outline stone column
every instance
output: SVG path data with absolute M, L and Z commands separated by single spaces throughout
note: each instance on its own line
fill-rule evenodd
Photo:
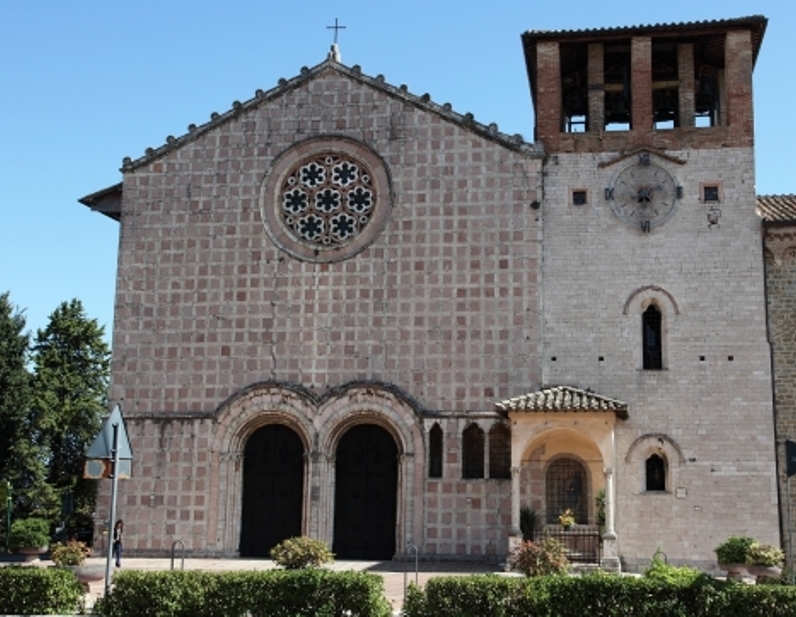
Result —
M 220 457 L 225 471 L 221 480 L 222 484 L 219 488 L 218 497 L 219 503 L 223 505 L 221 515 L 218 522 L 219 530 L 219 537 L 223 539 L 221 549 L 225 556 L 237 556 L 239 552 L 241 525 L 242 503 L 243 451 L 231 451 L 224 454 Z
M 512 484 L 511 493 L 511 528 L 508 539 L 508 549 L 509 555 L 522 541 L 522 532 L 520 528 L 520 476 L 521 466 L 512 466 L 511 471 Z
M 601 567 L 606 570 L 615 571 L 619 571 L 621 567 L 618 556 L 617 537 L 614 525 L 614 505 L 615 501 L 614 494 L 613 468 L 604 468 L 605 482 L 605 503 L 606 527 L 603 536 L 603 551 L 601 563 Z
M 333 516 L 335 483 L 334 472 L 335 457 L 321 452 L 313 452 L 316 485 L 312 487 L 311 501 L 315 504 L 314 523 L 317 535 L 315 537 L 327 543 L 331 547 L 333 539 Z
M 605 96 L 604 73 L 604 47 L 602 43 L 588 44 L 588 131 L 602 133 L 605 127 Z

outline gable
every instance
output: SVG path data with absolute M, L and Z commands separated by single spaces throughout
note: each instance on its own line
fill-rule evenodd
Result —
M 232 121 L 241 119 L 253 111 L 268 105 L 288 107 L 291 94 L 301 90 L 313 91 L 313 82 L 332 79 L 340 89 L 362 86 L 373 93 L 373 101 L 393 101 L 431 114 L 468 132 L 512 150 L 541 158 L 543 154 L 541 148 L 525 141 L 520 134 L 510 135 L 499 131 L 497 124 L 493 123 L 487 125 L 476 121 L 472 114 L 461 114 L 455 111 L 449 103 L 439 104 L 433 102 L 429 94 L 417 95 L 410 93 L 405 86 L 396 87 L 387 83 L 382 75 L 371 77 L 364 75 L 358 65 L 350 68 L 330 59 L 312 68 L 302 67 L 300 74 L 290 79 L 280 79 L 276 87 L 266 91 L 258 89 L 254 97 L 244 102 L 235 101 L 230 109 L 222 113 L 213 112 L 209 121 L 203 124 L 190 124 L 186 133 L 178 137 L 169 136 L 164 144 L 146 149 L 144 155 L 135 159 L 124 157 L 121 171 L 130 172 L 150 163 L 214 131 Z M 322 100 L 315 103 L 325 106 Z

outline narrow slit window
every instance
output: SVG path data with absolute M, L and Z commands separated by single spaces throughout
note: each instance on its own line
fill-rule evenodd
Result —
M 664 458 L 657 454 L 652 454 L 646 461 L 646 491 L 666 491 L 666 467 Z
M 662 370 L 662 315 L 660 310 L 654 305 L 650 305 L 644 312 L 642 316 L 643 366 L 643 370 Z
M 475 424 L 472 424 L 463 431 L 463 456 L 462 479 L 482 479 L 484 476 L 484 448 L 485 442 L 483 430 Z
M 435 423 L 432 427 L 429 434 L 429 478 L 441 478 L 443 474 L 443 432 L 438 423 Z

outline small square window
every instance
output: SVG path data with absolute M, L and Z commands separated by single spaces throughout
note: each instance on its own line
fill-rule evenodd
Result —
M 712 181 L 700 183 L 699 194 L 699 201 L 704 204 L 713 205 L 720 203 L 723 197 L 723 188 L 721 182 L 716 181 Z
M 705 185 L 703 188 L 703 201 L 707 203 L 710 202 L 719 202 L 719 187 L 716 185 Z
M 587 191 L 578 189 L 572 191 L 572 204 L 576 206 L 580 206 L 587 205 Z

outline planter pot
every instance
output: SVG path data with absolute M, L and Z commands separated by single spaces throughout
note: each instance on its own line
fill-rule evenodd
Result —
M 18 548 L 16 552 L 24 557 L 24 559 L 26 562 L 38 560 L 40 556 L 48 551 L 48 546 L 42 547 L 22 547 Z
M 763 578 L 777 578 L 781 576 L 782 570 L 780 567 L 774 566 L 750 565 L 745 566 L 749 574 L 756 577 L 756 582 L 760 583 Z
M 725 570 L 727 573 L 727 579 L 740 581 L 744 572 L 745 572 L 748 566 L 744 563 L 728 563 L 730 564 L 719 563 L 718 566 L 721 570 Z
M 90 583 L 99 581 L 104 579 L 105 575 L 105 565 L 83 565 L 69 566 L 58 566 L 72 571 L 86 594 L 90 593 Z
M 105 573 L 105 565 L 78 565 L 76 566 L 64 566 L 73 572 L 80 583 L 87 583 L 96 582 L 104 579 Z

